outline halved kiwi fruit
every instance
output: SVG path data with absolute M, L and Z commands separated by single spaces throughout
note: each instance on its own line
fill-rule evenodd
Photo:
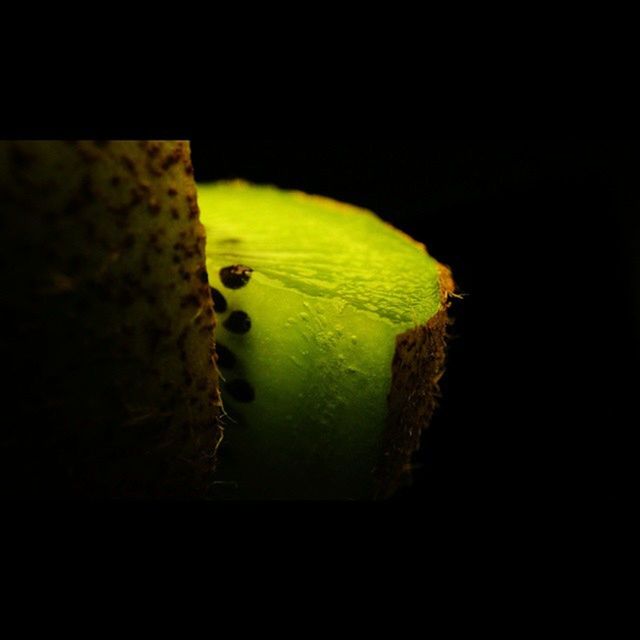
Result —
M 198 186 L 201 215 L 207 234 L 207 266 L 214 299 L 219 302 L 216 336 L 223 402 L 227 414 L 218 476 L 225 495 L 232 497 L 296 499 L 358 499 L 390 495 L 410 469 L 410 459 L 433 409 L 443 364 L 447 301 L 453 289 L 450 274 L 418 244 L 370 212 L 324 198 L 237 182 Z

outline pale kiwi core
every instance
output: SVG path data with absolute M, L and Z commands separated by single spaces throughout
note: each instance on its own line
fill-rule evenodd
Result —
M 428 321 L 440 308 L 440 287 L 437 263 L 424 248 L 368 211 L 323 198 L 238 182 L 198 185 L 198 201 L 207 236 L 206 257 L 210 285 L 224 298 L 217 310 L 216 342 L 229 356 L 219 361 L 225 414 L 225 436 L 220 450 L 219 485 L 229 497 L 268 498 L 366 498 L 372 494 L 372 472 L 380 456 L 397 336 Z M 239 265 L 246 268 L 246 281 L 228 288 L 220 270 Z M 240 324 L 231 315 L 242 311 Z

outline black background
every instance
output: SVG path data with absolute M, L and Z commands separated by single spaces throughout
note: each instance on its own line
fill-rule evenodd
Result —
M 635 142 L 606 140 L 472 140 L 193 140 L 191 145 L 198 181 L 237 178 L 320 194 L 369 208 L 428 246 L 431 255 L 451 267 L 463 298 L 452 309 L 455 318 L 441 405 L 423 439 L 414 485 L 397 495 L 396 502 L 419 502 L 423 508 L 496 509 L 502 512 L 534 506 L 564 510 L 604 503 L 625 506 L 634 474 L 632 438 L 638 422 L 634 398 L 636 391 L 637 337 L 638 208 L 637 183 L 639 165 Z

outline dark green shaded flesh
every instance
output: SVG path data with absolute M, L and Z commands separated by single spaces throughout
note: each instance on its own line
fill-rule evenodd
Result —
M 170 141 L 81 141 L 21 142 L 4 141 L 0 143 L 0 230 L 3 240 L 0 268 L 0 311 L 4 323 L 0 338 L 0 357 L 8 376 L 3 386 L 5 416 L 0 424 L 0 495 L 39 497 L 158 497 L 207 495 L 213 482 L 214 456 L 219 439 L 217 378 L 213 358 L 214 319 L 204 260 L 204 233 L 200 224 L 188 143 Z

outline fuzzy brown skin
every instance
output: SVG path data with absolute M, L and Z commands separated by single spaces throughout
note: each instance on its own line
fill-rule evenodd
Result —
M 0 141 L 0 230 L 4 248 L 0 257 L 0 311 L 4 322 L 0 338 L 0 360 L 10 377 L 3 385 L 5 415 L 0 422 L 0 496 L 195 497 L 206 495 L 213 480 L 215 452 L 222 434 L 218 424 L 219 400 L 213 340 L 215 322 L 205 266 L 204 231 L 200 221 L 188 143 L 177 141 Z
M 374 472 L 377 500 L 391 497 L 400 486 L 411 480 L 411 458 L 419 447 L 422 430 L 428 427 L 437 405 L 439 394 L 439 382 L 444 372 L 448 326 L 451 322 L 448 315 L 450 300 L 456 289 L 450 272 L 446 267 L 439 265 L 440 274 L 441 308 L 426 324 L 399 335 L 396 340 L 391 389 L 388 399 L 389 411 L 386 430 L 383 439 L 383 452 L 378 465 Z

